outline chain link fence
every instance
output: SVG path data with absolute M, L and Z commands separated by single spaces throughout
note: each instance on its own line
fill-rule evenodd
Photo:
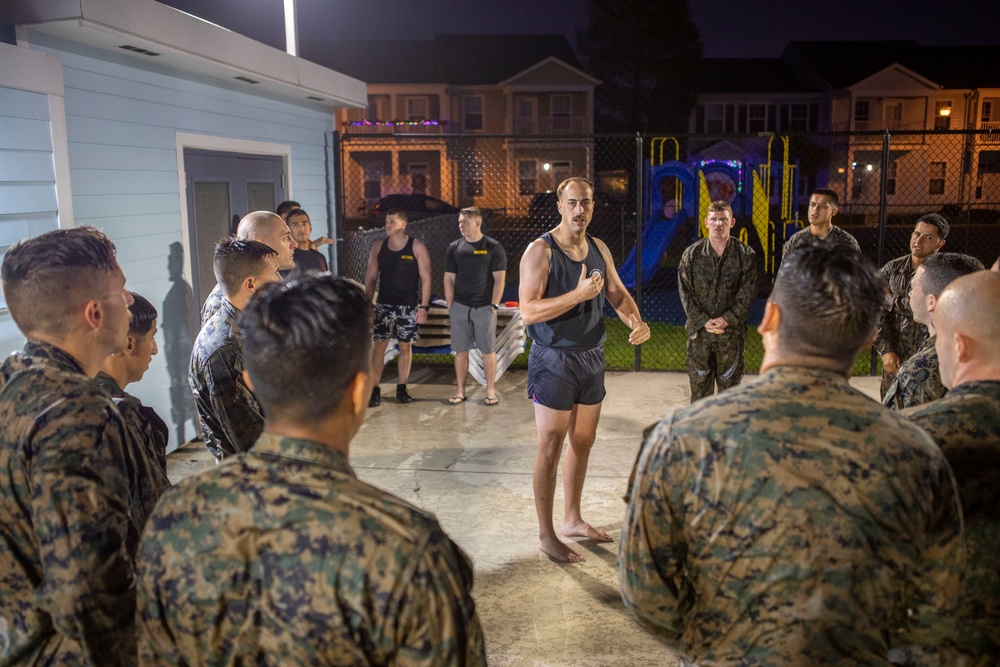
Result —
M 817 187 L 833 188 L 841 199 L 834 223 L 854 235 L 866 255 L 878 265 L 909 252 L 908 241 L 917 217 L 929 212 L 941 212 L 951 225 L 946 250 L 971 254 L 990 266 L 1000 251 L 1000 133 L 959 131 L 881 132 L 804 134 L 628 136 L 370 135 L 348 133 L 339 137 L 338 221 L 344 241 L 337 246 L 342 274 L 363 281 L 369 250 L 383 236 L 384 214 L 388 209 L 404 209 L 409 217 L 408 232 L 429 246 L 433 268 L 433 294 L 443 296 L 442 278 L 445 249 L 458 236 L 458 209 L 474 205 L 486 210 L 483 232 L 502 243 L 509 259 L 504 300 L 517 301 L 519 259 L 530 242 L 559 223 L 554 188 L 568 176 L 585 176 L 595 184 L 595 210 L 589 232 L 608 244 L 621 276 L 653 331 L 652 339 L 638 350 L 627 344 L 627 330 L 608 309 L 606 359 L 609 370 L 685 370 L 684 315 L 677 291 L 677 267 L 682 251 L 702 235 L 708 202 L 724 198 L 732 204 L 737 222 L 733 233 L 756 250 L 762 277 L 758 296 L 749 318 L 746 343 L 746 372 L 758 372 L 764 350 L 755 329 L 781 260 L 782 242 L 807 224 L 808 195 Z M 875 354 L 860 357 L 855 373 L 877 373 Z M 418 355 L 416 362 L 452 363 L 449 355 Z M 526 366 L 526 353 L 513 366 Z

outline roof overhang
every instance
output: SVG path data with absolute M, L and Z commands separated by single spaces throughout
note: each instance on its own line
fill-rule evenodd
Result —
M 897 74 L 907 79 L 911 80 L 916 87 L 928 90 L 940 90 L 943 86 L 898 63 L 894 63 L 847 87 L 851 90 L 864 89 L 878 85 L 880 79 L 892 74 Z
M 517 80 L 536 70 L 541 68 L 549 64 L 555 64 L 571 72 L 593 86 L 599 85 L 602 82 L 583 71 L 573 66 L 554 56 L 550 56 L 501 82 L 499 86 L 506 87 L 516 84 Z
M 148 66 L 157 66 L 218 82 L 229 88 L 312 107 L 333 108 L 367 106 L 367 94 L 364 82 L 283 52 L 201 19 L 150 0 L 6 0 L 0 12 L 0 25 L 16 27 L 19 41 L 44 43 L 48 37 L 133 59 Z

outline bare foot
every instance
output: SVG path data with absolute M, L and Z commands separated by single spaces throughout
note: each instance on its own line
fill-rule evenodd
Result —
M 556 561 L 570 563 L 584 562 L 585 558 L 573 550 L 567 545 L 559 540 L 554 535 L 550 538 L 546 539 L 540 539 L 540 551 Z
M 596 529 L 582 519 L 576 522 L 568 522 L 563 524 L 562 530 L 562 534 L 567 537 L 584 537 L 600 543 L 612 542 L 613 538 L 607 533 Z

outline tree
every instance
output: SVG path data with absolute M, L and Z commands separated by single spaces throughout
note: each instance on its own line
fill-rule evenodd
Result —
M 587 25 L 578 33 L 577 44 L 589 73 L 602 81 L 595 93 L 595 125 L 599 132 L 686 131 L 690 111 L 695 99 L 693 94 L 702 48 L 698 30 L 692 19 L 685 0 L 588 0 L 589 16 Z

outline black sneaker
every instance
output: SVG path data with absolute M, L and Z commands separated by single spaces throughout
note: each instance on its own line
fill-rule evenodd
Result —
M 406 385 L 397 385 L 396 392 L 396 398 L 399 403 L 406 404 L 410 403 L 414 400 L 408 393 L 406 389 Z
M 374 387 L 369 401 L 368 407 L 375 407 L 379 406 L 381 402 L 380 387 Z

